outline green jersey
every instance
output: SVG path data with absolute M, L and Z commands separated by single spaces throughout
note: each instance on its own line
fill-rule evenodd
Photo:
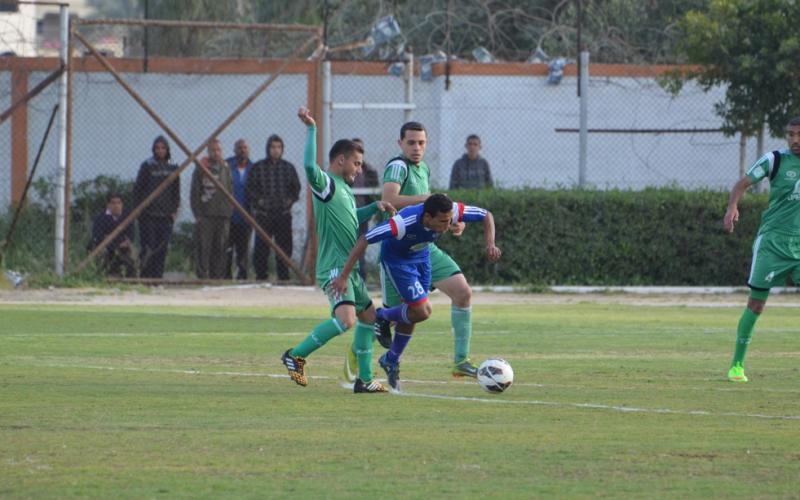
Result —
M 316 127 L 309 125 L 305 147 L 304 166 L 308 182 L 313 195 L 313 210 L 315 218 L 318 243 L 316 266 L 317 280 L 322 283 L 334 278 L 344 266 L 350 253 L 357 241 L 359 224 L 373 215 L 376 210 L 376 204 L 372 203 L 357 210 L 355 199 L 350 186 L 340 176 L 322 171 L 316 164 Z
M 427 164 L 423 161 L 417 164 L 412 163 L 401 155 L 390 160 L 386 165 L 383 180 L 384 184 L 389 182 L 400 184 L 401 188 L 399 194 L 411 196 L 427 194 L 430 193 L 430 170 Z
M 770 180 L 770 192 L 768 209 L 763 213 L 761 223 L 758 234 L 769 232 L 790 236 L 800 236 L 800 159 L 788 149 L 784 149 L 779 152 L 780 156 L 779 168 L 775 176 L 771 175 L 775 164 L 775 157 L 771 151 L 761 158 L 748 170 L 747 175 L 754 184 L 765 178 L 775 177 Z

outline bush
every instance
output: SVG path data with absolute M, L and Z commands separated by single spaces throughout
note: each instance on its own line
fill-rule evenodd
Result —
M 505 252 L 500 262 L 490 265 L 485 258 L 482 230 L 476 223 L 460 238 L 445 236 L 440 243 L 441 248 L 450 253 L 461 266 L 469 280 L 476 283 L 551 285 L 684 285 L 692 286 L 723 285 L 740 286 L 746 282 L 751 254 L 751 245 L 767 203 L 765 195 L 747 195 L 740 204 L 740 221 L 733 236 L 724 232 L 721 224 L 728 198 L 728 193 L 708 191 L 686 191 L 675 189 L 650 189 L 642 191 L 590 191 L 572 190 L 552 191 L 528 189 L 516 190 L 451 191 L 453 199 L 492 210 L 497 228 L 497 245 Z

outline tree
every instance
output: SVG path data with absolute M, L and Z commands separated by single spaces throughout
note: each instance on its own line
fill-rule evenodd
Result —
M 685 82 L 695 80 L 707 91 L 714 87 L 726 86 L 725 100 L 715 105 L 715 111 L 723 120 L 723 128 L 728 136 L 740 132 L 746 135 L 756 135 L 766 124 L 773 136 L 781 136 L 789 119 L 800 111 L 800 36 L 793 21 L 800 18 L 800 2 L 790 2 L 783 0 L 713 0 L 707 12 L 691 11 L 684 16 L 679 25 L 681 36 L 677 48 L 681 61 L 697 67 L 687 72 L 673 72 L 662 84 L 673 93 L 678 93 Z

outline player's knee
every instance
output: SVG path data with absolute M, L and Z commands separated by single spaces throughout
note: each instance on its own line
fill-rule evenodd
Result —
M 453 299 L 454 304 L 459 307 L 465 308 L 471 306 L 472 291 L 471 287 L 465 282 L 457 291 Z
M 346 331 L 354 327 L 356 322 L 356 316 L 353 311 L 344 311 L 339 308 L 336 312 L 336 319 L 343 330 Z
M 754 314 L 760 315 L 763 311 L 765 307 L 765 301 L 757 299 L 749 298 L 747 306 Z
M 425 301 L 427 302 L 410 307 L 408 311 L 408 316 L 411 321 L 415 323 L 421 322 L 427 320 L 431 316 L 432 312 L 432 307 L 429 301 Z

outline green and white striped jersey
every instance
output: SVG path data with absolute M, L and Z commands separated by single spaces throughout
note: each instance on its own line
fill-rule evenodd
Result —
M 323 282 L 338 274 L 343 267 L 358 238 L 358 230 L 360 222 L 369 218 L 375 213 L 377 206 L 373 203 L 357 210 L 354 196 L 350 187 L 341 176 L 322 171 L 316 163 L 316 127 L 309 126 L 305 145 L 304 166 L 307 179 L 313 195 L 313 207 L 318 243 L 316 265 L 316 279 Z
M 790 236 L 800 236 L 800 159 L 787 148 L 779 151 L 780 157 L 779 167 L 775 176 L 770 181 L 770 191 L 768 208 L 763 214 L 758 234 L 769 232 Z M 755 184 L 765 178 L 770 179 L 776 161 L 772 151 L 763 156 L 746 172 L 751 181 Z

